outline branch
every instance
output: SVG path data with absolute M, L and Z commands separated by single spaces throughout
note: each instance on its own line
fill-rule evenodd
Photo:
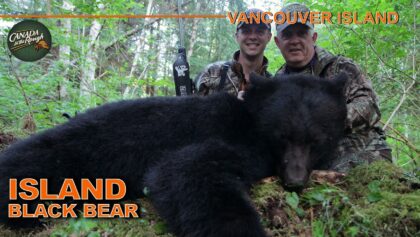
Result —
M 384 131 L 389 125 L 389 124 L 397 112 L 400 108 L 402 104 L 405 100 L 407 96 L 408 91 L 412 88 L 416 81 L 414 79 L 411 84 L 405 89 L 404 87 L 403 90 L 403 94 L 400 100 L 400 101 L 396 107 L 393 111 L 390 116 L 386 122 L 383 127 Z
M 133 35 L 142 30 L 149 27 L 155 23 L 160 21 L 163 18 L 158 18 L 149 22 L 148 24 L 144 25 L 140 25 L 137 27 L 129 31 L 125 34 L 114 40 L 109 44 L 104 47 L 105 49 L 106 50 L 107 50 L 112 47 L 117 43 L 122 40 L 128 37 Z M 174 7 L 167 10 L 168 11 L 176 11 L 179 9 L 176 7 Z M 181 5 L 183 7 L 190 4 L 193 1 L 189 1 Z
M 402 150 L 405 154 L 406 152 L 406 154 L 417 167 L 417 163 L 419 162 L 417 162 L 415 157 L 417 157 L 419 153 L 417 151 L 416 155 L 417 153 L 417 156 L 413 156 L 413 154 L 411 154 L 407 151 Z M 389 137 L 397 141 L 404 142 L 404 141 L 397 137 L 391 136 L 389 134 Z
M 410 75 L 407 74 L 403 71 L 395 67 L 390 65 L 384 61 L 378 53 L 375 48 L 372 44 L 372 43 L 368 41 L 364 38 L 358 33 L 353 29 L 351 28 L 347 28 L 349 29 L 362 40 L 367 44 L 369 45 L 369 46 L 372 50 L 376 56 L 381 62 L 384 65 L 388 67 L 397 71 L 403 75 L 408 78 L 413 79 Z M 390 78 L 390 75 L 389 76 Z
M 416 148 L 415 145 L 414 145 L 402 134 L 396 129 L 389 125 L 387 128 L 391 130 L 393 132 L 400 137 L 400 139 L 396 139 L 396 140 L 400 140 L 401 141 L 411 149 L 415 151 L 416 153 L 420 153 L 420 149 Z M 381 120 L 380 123 L 384 124 Z
M 384 125 L 383 129 L 385 130 L 397 112 L 398 111 L 405 100 L 409 91 L 414 85 L 416 81 L 415 66 L 415 60 L 413 60 L 413 76 L 411 76 L 407 74 L 401 70 L 390 65 L 385 62 L 377 52 L 375 48 L 372 44 L 373 43 L 369 42 L 358 34 L 354 29 L 350 28 L 349 29 L 361 39 L 365 41 L 365 43 L 369 45 L 369 46 L 375 54 L 377 58 L 381 61 L 382 64 L 388 67 L 398 71 L 400 73 L 411 80 L 412 80 L 411 84 L 406 88 L 405 89 L 403 83 L 399 82 L 396 80 L 394 81 L 398 82 L 401 86 L 403 91 L 403 94 L 398 104 L 391 114 L 387 121 Z M 414 58 L 415 52 L 415 51 L 414 51 L 413 56 Z M 414 47 L 415 45 L 415 39 L 414 41 Z M 391 78 L 390 75 L 389 78 Z M 414 28 L 415 30 L 415 25 Z
M 31 104 L 30 103 L 28 96 L 27 96 L 24 88 L 22 82 L 21 78 L 19 77 L 16 71 L 16 67 L 13 66 L 12 56 L 10 54 L 9 57 L 11 67 L 10 69 L 15 77 L 18 83 L 20 91 L 21 91 L 25 101 L 25 103 L 29 110 L 29 113 L 30 119 L 34 120 L 34 118 Z

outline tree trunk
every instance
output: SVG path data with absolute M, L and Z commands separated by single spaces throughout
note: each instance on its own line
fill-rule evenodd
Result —
M 89 41 L 88 46 L 86 50 L 87 51 L 84 64 L 82 68 L 82 74 L 80 82 L 80 96 L 86 98 L 89 106 L 96 105 L 92 99 L 92 94 L 95 93 L 94 81 L 95 79 L 95 73 L 97 62 L 97 56 L 96 41 L 99 34 L 102 26 L 100 22 L 95 19 L 92 23 L 89 33 Z
M 132 78 L 137 70 L 139 63 L 141 54 L 142 55 L 144 47 L 144 43 L 146 38 L 146 32 L 144 28 L 148 25 L 152 18 L 146 18 L 145 17 L 143 30 L 141 31 L 140 35 L 136 41 L 136 48 L 135 52 L 132 66 L 130 70 L 129 78 Z M 152 11 L 153 0 L 148 0 L 147 10 L 146 14 L 149 15 L 153 12 Z M 127 98 L 129 95 L 130 90 L 132 89 L 130 85 L 129 86 L 128 84 L 123 93 L 123 98 Z M 138 80 L 142 78 L 137 78 Z
M 58 95 L 60 100 L 67 97 L 68 95 L 67 89 L 66 86 L 68 81 L 67 77 L 69 68 L 70 68 L 70 58 L 71 50 L 69 45 L 67 44 L 61 44 L 59 47 L 59 55 L 60 59 L 63 63 L 64 70 L 63 75 L 64 79 L 58 86 Z M 71 19 L 63 19 L 59 22 L 61 22 L 61 26 L 64 30 L 64 37 L 66 42 L 70 42 L 69 41 L 71 30 Z M 72 10 L 75 8 L 74 7 L 70 1 L 66 0 L 64 0 L 63 3 L 63 9 L 68 10 Z
M 190 46 L 187 53 L 187 59 L 191 57 L 193 53 L 195 44 L 197 39 L 197 30 L 199 22 L 199 19 L 194 17 L 192 25 L 190 42 Z M 201 2 L 198 1 L 196 5 L 196 10 L 197 14 L 200 13 L 201 7 Z

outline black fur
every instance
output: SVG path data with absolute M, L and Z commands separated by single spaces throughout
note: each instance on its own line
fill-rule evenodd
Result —
M 343 135 L 346 113 L 343 95 L 344 77 L 329 82 L 312 77 L 298 76 L 269 81 L 253 75 L 252 86 L 241 101 L 232 96 L 222 93 L 207 97 L 163 98 L 152 98 L 112 103 L 90 110 L 71 119 L 66 123 L 33 136 L 14 145 L 0 154 L 0 220 L 9 224 L 24 225 L 22 220 L 7 219 L 8 189 L 8 178 L 47 178 L 55 183 L 51 188 L 56 191 L 64 178 L 121 178 L 127 183 L 128 199 L 138 198 L 146 186 L 150 191 L 151 200 L 162 217 L 166 220 L 171 231 L 178 236 L 266 236 L 247 194 L 251 184 L 265 177 L 279 174 L 287 188 L 301 187 L 305 184 L 313 167 L 317 162 L 333 153 L 337 140 Z

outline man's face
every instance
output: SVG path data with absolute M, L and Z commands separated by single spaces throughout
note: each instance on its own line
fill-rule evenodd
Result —
M 258 56 L 263 55 L 266 45 L 270 41 L 271 37 L 271 33 L 264 25 L 245 24 L 239 29 L 235 35 L 236 40 L 240 48 L 240 51 L 243 56 L 253 58 Z
M 311 60 L 314 54 L 314 46 L 317 38 L 317 34 L 316 32 L 311 36 L 309 29 L 306 25 L 300 24 L 293 24 L 284 29 L 282 32 L 275 37 L 275 42 L 277 46 L 280 50 L 282 54 L 286 61 L 287 65 L 293 67 L 298 68 L 303 67 L 308 64 Z

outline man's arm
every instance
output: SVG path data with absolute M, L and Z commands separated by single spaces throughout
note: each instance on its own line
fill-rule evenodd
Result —
M 209 94 L 209 87 L 205 84 L 209 81 L 210 73 L 207 71 L 209 70 L 205 70 L 198 74 L 195 80 L 196 90 L 195 94 L 202 96 L 205 96 Z
M 196 94 L 203 96 L 205 96 L 213 93 L 217 91 L 218 86 L 220 82 L 220 74 L 221 66 L 224 62 L 217 62 L 219 63 L 214 63 L 209 65 L 200 73 L 198 75 L 195 80 L 196 90 Z
M 336 67 L 336 73 L 345 72 L 349 75 L 349 80 L 345 91 L 345 95 L 347 99 L 347 119 L 346 123 L 347 129 L 355 130 L 371 128 L 380 120 L 381 115 L 379 110 L 377 97 L 373 89 L 370 81 L 363 74 L 358 66 L 350 60 L 345 58 L 342 58 L 338 60 Z

